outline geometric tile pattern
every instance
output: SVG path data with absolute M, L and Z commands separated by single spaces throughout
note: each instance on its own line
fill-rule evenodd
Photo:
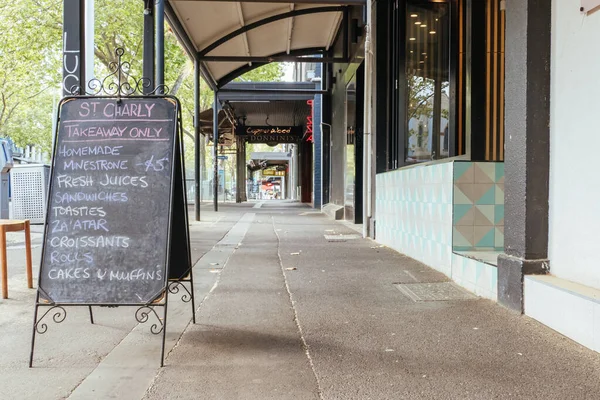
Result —
M 500 251 L 504 249 L 504 162 L 483 162 L 455 161 L 453 172 L 453 251 L 493 250 Z
M 423 165 L 386 172 L 376 176 L 376 235 L 377 241 L 413 258 L 449 276 L 451 275 L 453 213 L 453 162 L 430 165 Z
M 457 254 L 452 254 L 452 273 L 451 277 L 457 284 L 479 296 L 495 301 L 497 301 L 497 267 L 480 261 Z

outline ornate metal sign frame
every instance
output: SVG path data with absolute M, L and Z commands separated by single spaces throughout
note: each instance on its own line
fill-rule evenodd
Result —
M 121 306 L 130 307 L 138 307 L 134 314 L 136 321 L 141 324 L 154 321 L 150 327 L 150 332 L 155 335 L 162 334 L 161 361 L 159 366 L 164 367 L 167 315 L 169 294 L 176 295 L 181 293 L 180 298 L 182 302 L 191 304 L 192 312 L 192 322 L 196 324 L 195 313 L 195 301 L 190 247 L 188 246 L 187 258 L 189 267 L 180 277 L 170 279 L 170 253 L 167 257 L 165 286 L 162 291 L 153 301 L 142 304 L 118 304 L 58 303 L 41 301 L 39 287 L 36 297 L 29 364 L 30 369 L 33 365 L 36 334 L 45 334 L 48 330 L 48 322 L 59 324 L 65 321 L 67 317 L 67 307 L 88 307 L 91 324 L 94 324 L 93 306 L 116 308 Z M 120 102 L 122 98 L 168 98 L 176 101 L 176 135 L 173 152 L 179 150 L 180 154 L 179 160 L 182 176 L 186 176 L 183 158 L 184 150 L 181 136 L 183 131 L 182 126 L 181 108 L 178 101 L 175 97 L 168 95 L 169 89 L 166 85 L 159 85 L 151 90 L 144 93 L 145 89 L 149 89 L 152 81 L 147 78 L 136 79 L 132 85 L 122 77 L 129 75 L 130 63 L 120 59 L 125 51 L 121 48 L 116 48 L 115 52 L 118 61 L 109 63 L 109 73 L 104 79 L 94 79 L 89 82 L 86 90 L 77 84 L 70 88 L 70 96 L 63 99 L 74 98 L 112 98 Z M 173 165 L 169 215 L 172 222 L 176 168 L 175 162 Z M 184 215 L 186 235 L 189 244 L 189 221 L 186 207 Z M 167 251 L 171 250 L 172 224 L 170 224 L 167 236 Z M 187 193 L 185 179 L 181 179 L 183 194 Z M 163 308 L 162 318 L 158 315 L 157 308 Z M 40 312 L 39 307 L 46 307 L 46 311 Z M 46 215 L 45 230 L 49 227 Z M 52 154 L 56 154 L 56 140 Z M 59 121 L 57 117 L 56 126 L 57 135 Z M 38 282 L 42 272 L 40 267 Z M 48 199 L 47 208 L 52 199 Z

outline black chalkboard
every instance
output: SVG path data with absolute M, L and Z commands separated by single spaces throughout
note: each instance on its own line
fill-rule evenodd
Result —
M 169 268 L 172 250 L 170 246 L 174 215 L 187 223 L 184 195 L 181 182 L 174 183 L 176 172 L 181 180 L 181 155 L 178 133 L 178 102 L 172 97 L 131 97 L 127 98 L 67 98 L 61 102 L 50 184 L 48 209 L 39 285 L 40 296 L 43 301 L 60 304 L 103 304 L 107 305 L 146 304 L 160 298 L 165 290 L 167 278 L 172 278 Z M 188 260 L 183 260 L 177 265 L 182 272 L 189 267 Z M 173 207 L 176 190 L 177 194 L 177 213 Z M 187 241 L 187 226 L 183 225 L 186 233 L 180 238 Z

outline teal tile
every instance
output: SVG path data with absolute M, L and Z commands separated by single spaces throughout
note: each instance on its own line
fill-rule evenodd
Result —
M 495 205 L 494 208 L 494 224 L 497 224 L 504 220 L 504 205 Z
M 494 238 L 494 228 L 492 228 L 475 244 L 475 247 L 480 248 L 484 247 L 489 248 L 491 249 L 495 247 Z
M 495 187 L 495 204 L 502 205 L 504 204 L 504 184 L 496 184 Z
M 473 247 L 471 246 L 453 246 L 453 251 L 472 251 L 473 249 Z
M 469 211 L 473 206 L 469 204 L 455 204 L 453 208 L 454 213 L 453 214 L 453 224 L 455 224 L 463 218 Z
M 499 229 L 495 227 L 495 245 L 496 251 L 503 251 L 504 249 L 504 236 L 503 232 Z
M 495 185 L 491 185 L 490 189 L 482 196 L 477 200 L 475 204 L 482 205 L 492 205 L 496 203 L 495 194 Z
M 458 161 L 453 163 L 454 165 L 454 172 L 453 170 L 454 181 L 457 181 L 466 172 L 472 167 L 473 163 L 471 162 L 460 162 Z
M 505 173 L 504 167 L 504 163 L 503 162 L 499 162 L 497 163 L 496 164 L 496 169 L 495 173 L 496 177 L 496 182 L 497 182 L 502 178 L 504 177 Z

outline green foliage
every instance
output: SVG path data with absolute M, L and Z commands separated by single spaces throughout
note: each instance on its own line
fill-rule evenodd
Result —
M 62 0 L 12 0 L 0 3 L 0 30 L 2 37 L 0 48 L 0 136 L 10 136 L 18 146 L 35 145 L 50 150 L 53 112 L 61 96 L 62 26 Z M 122 60 L 130 62 L 130 69 L 120 78 L 132 81 L 142 77 L 143 28 L 143 2 L 130 0 L 95 0 L 95 62 L 94 73 L 97 78 L 108 76 L 110 63 L 118 61 L 114 51 L 119 47 L 125 50 Z M 170 28 L 165 26 L 165 83 L 181 101 L 186 147 L 185 159 L 193 160 L 193 118 L 194 110 L 193 65 L 177 41 Z M 250 71 L 238 79 L 244 81 L 279 81 L 283 75 L 283 64 L 271 63 Z M 212 107 L 213 95 L 207 84 L 201 82 L 200 109 L 204 110 Z M 203 146 L 206 152 L 211 151 L 209 147 Z
M 283 65 L 282 63 L 270 63 L 261 66 L 252 70 L 234 80 L 237 81 L 260 82 L 272 82 L 281 81 L 282 77 L 284 76 Z
M 2 42 L 0 46 L 0 136 L 11 136 L 19 146 L 30 144 L 47 144 L 43 147 L 48 149 L 51 135 L 52 119 L 51 113 L 53 98 L 61 78 L 59 74 L 61 57 L 61 26 L 56 26 L 52 17 L 53 9 L 61 6 L 62 0 L 15 0 L 0 4 L 0 32 L 2 32 Z

